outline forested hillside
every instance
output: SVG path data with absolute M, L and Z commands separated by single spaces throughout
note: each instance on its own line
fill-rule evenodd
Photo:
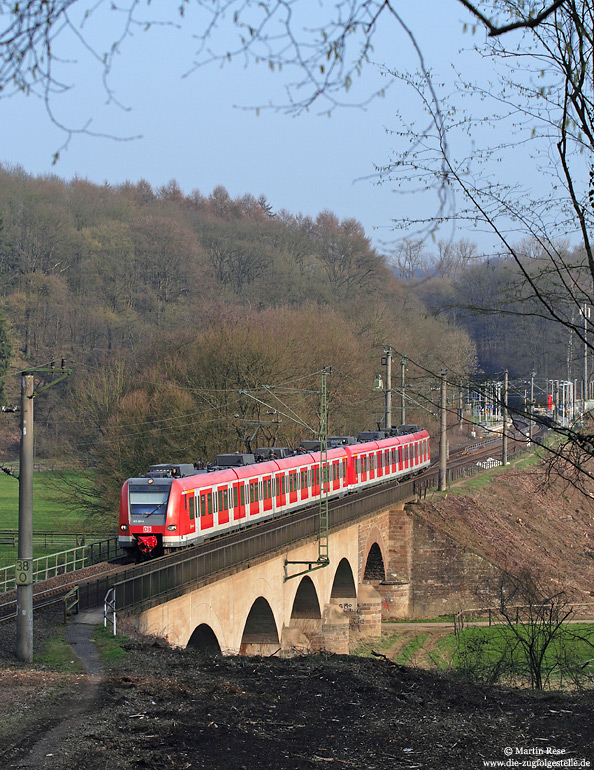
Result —
M 523 242 L 516 247 L 519 263 L 510 255 L 480 254 L 476 245 L 466 240 L 451 243 L 439 242 L 435 254 L 423 243 L 404 239 L 397 253 L 395 271 L 411 294 L 424 305 L 431 314 L 457 325 L 466 331 L 476 346 L 478 365 L 487 376 L 497 375 L 507 368 L 513 377 L 529 377 L 532 370 L 543 379 L 582 379 L 584 346 L 575 329 L 582 327 L 574 292 L 583 291 L 584 300 L 591 295 L 588 264 L 584 253 L 563 243 L 556 244 L 556 255 L 564 267 L 564 272 L 552 269 L 545 247 L 536 240 Z
M 233 200 L 221 186 L 206 196 L 197 191 L 185 196 L 174 182 L 156 191 L 146 182 L 98 186 L 81 179 L 35 178 L 16 168 L 0 168 L 0 260 L 2 309 L 0 359 L 11 364 L 5 380 L 6 400 L 18 402 L 20 369 L 64 361 L 74 375 L 36 399 L 36 455 L 101 468 L 100 492 L 108 508 L 114 504 L 114 490 L 124 477 L 142 471 L 149 461 L 211 459 L 216 452 L 243 449 L 243 440 L 261 424 L 255 443 L 295 444 L 317 426 L 321 367 L 334 367 L 328 382 L 330 433 L 352 433 L 372 426 L 383 414 L 383 394 L 372 389 L 385 344 L 411 357 L 408 376 L 431 399 L 431 374 L 446 366 L 460 378 L 474 367 L 474 349 L 467 336 L 451 324 L 429 316 L 422 305 L 394 276 L 386 260 L 373 249 L 360 224 L 323 211 L 314 219 L 273 209 L 264 197 L 247 196 Z M 17 457 L 18 415 L 4 414 L 1 429 L 4 461 Z M 427 412 L 410 403 L 406 420 L 432 424 L 430 401 Z M 238 393 L 264 386 L 271 389 L 254 397 Z

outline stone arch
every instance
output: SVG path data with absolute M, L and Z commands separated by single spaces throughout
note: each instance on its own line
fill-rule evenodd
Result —
M 369 532 L 364 546 L 360 555 L 362 562 L 360 562 L 361 573 L 361 582 L 378 583 L 386 579 L 387 569 L 389 566 L 389 555 L 387 551 L 382 532 L 379 527 L 374 525 Z
M 348 560 L 344 558 L 340 561 L 335 574 L 330 596 L 332 601 L 352 599 L 352 604 L 356 604 L 357 591 L 352 569 Z
M 240 648 L 240 655 L 271 655 L 280 647 L 278 632 L 273 612 L 269 603 L 264 597 L 260 596 L 254 602 L 247 617 L 243 632 Z
M 205 655 L 216 655 L 221 654 L 221 648 L 218 640 L 212 628 L 205 623 L 201 623 L 193 632 L 186 647 L 196 649 Z
M 320 605 L 315 586 L 312 580 L 309 576 L 304 576 L 300 583 L 294 599 L 291 615 L 291 620 L 307 618 L 308 619 L 321 619 L 321 614 Z
M 310 576 L 304 576 L 300 582 L 293 601 L 289 627 L 283 629 L 283 645 L 284 649 L 304 651 L 321 649 L 321 638 L 322 616 L 319 599 L 315 586 Z
M 363 580 L 372 583 L 378 583 L 384 581 L 386 577 L 386 569 L 382 551 L 378 543 L 374 542 L 369 549 L 364 569 Z

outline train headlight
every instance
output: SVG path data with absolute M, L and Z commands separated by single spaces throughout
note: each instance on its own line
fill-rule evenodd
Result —
M 173 524 L 169 524 L 171 525 L 167 525 L 167 530 L 170 531 L 176 531 L 177 529 L 177 525 Z
M 129 530 L 129 526 L 126 524 L 121 524 L 120 526 L 120 530 L 124 532 L 128 531 Z

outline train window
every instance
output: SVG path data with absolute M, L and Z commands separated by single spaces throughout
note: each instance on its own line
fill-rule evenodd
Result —
M 218 492 L 218 510 L 223 510 L 223 490 L 219 489 Z
M 228 491 L 226 487 L 223 491 L 223 509 L 227 511 L 228 505 Z
M 243 483 L 242 483 L 240 487 L 240 505 L 243 506 L 245 505 L 245 487 Z
M 206 496 L 203 492 L 200 496 L 200 513 L 202 517 L 206 516 Z
M 233 503 L 235 508 L 238 507 L 238 491 L 237 487 L 234 487 L 233 490 Z
M 184 501 L 184 507 L 187 512 L 188 508 L 188 495 L 184 495 L 183 497 Z
M 190 520 L 194 520 L 195 516 L 194 503 L 194 498 L 195 497 L 191 496 L 189 502 L 189 512 Z M 187 500 L 187 495 L 186 498 Z
M 206 498 L 207 496 L 207 502 L 208 516 L 212 516 L 213 510 L 213 499 L 212 493 L 208 492 Z

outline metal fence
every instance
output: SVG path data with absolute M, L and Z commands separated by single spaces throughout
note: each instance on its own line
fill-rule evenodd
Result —
M 116 558 L 122 554 L 117 537 L 113 537 L 37 558 L 33 560 L 33 581 L 37 582 L 48 579 L 104 561 Z M 5 593 L 16 588 L 14 564 L 0 569 L 0 592 Z
M 508 625 L 510 620 L 518 624 L 530 621 L 532 614 L 544 610 L 544 617 L 548 617 L 551 608 L 550 604 L 534 604 L 530 605 L 511 605 L 506 607 L 507 618 L 502 613 L 501 607 L 493 607 L 473 608 L 459 611 L 453 617 L 454 632 L 458 633 L 470 625 L 485 625 L 489 627 L 496 625 Z M 565 610 L 569 613 L 566 622 L 574 622 L 591 623 L 594 616 L 594 603 L 572 603 L 568 601 Z M 551 624 L 555 625 L 554 616 L 551 620 Z
M 33 534 L 33 544 L 42 547 L 64 546 L 78 547 L 87 543 L 109 538 L 109 533 L 101 532 L 90 533 L 72 532 L 40 531 L 36 530 Z M 0 545 L 18 547 L 18 529 L 0 529 Z

